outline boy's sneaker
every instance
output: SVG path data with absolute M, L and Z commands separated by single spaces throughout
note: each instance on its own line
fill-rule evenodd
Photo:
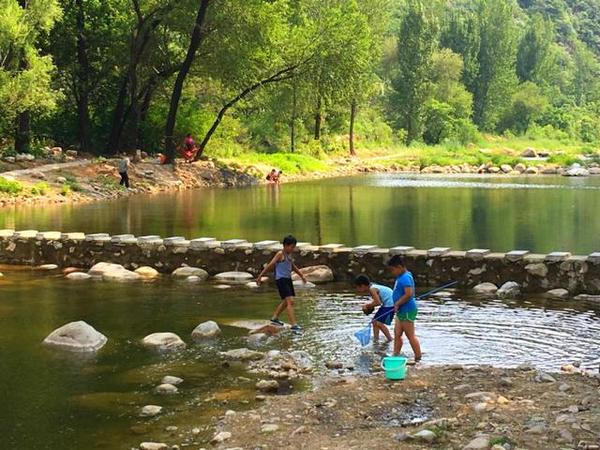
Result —
M 284 326 L 284 324 L 281 320 L 273 318 L 272 317 L 271 322 L 274 325 L 280 326 Z
M 302 327 L 300 327 L 300 326 L 296 324 L 297 325 L 295 325 L 290 328 L 291 330 L 292 331 L 298 333 L 303 331 Z

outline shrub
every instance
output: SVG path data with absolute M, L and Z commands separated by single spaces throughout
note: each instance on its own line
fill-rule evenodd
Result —
M 9 194 L 11 195 L 15 195 L 23 191 L 23 185 L 17 181 L 11 180 L 1 177 L 0 178 L 0 192 Z
M 31 187 L 31 192 L 33 195 L 37 195 L 41 196 L 46 195 L 49 189 L 49 187 L 47 183 L 43 182 L 40 182 L 35 184 L 35 185 Z

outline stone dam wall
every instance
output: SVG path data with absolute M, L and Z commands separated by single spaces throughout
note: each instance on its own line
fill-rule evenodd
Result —
M 541 292 L 561 288 L 567 289 L 571 294 L 600 294 L 600 252 L 578 257 L 566 252 L 555 252 L 548 254 L 533 254 L 527 251 L 517 250 L 506 253 L 495 253 L 483 248 L 461 251 L 438 247 L 422 251 L 411 247 L 379 248 L 371 244 L 352 248 L 337 244 L 316 246 L 309 243 L 299 243 L 295 260 L 298 267 L 326 265 L 332 269 L 336 281 L 347 281 L 362 273 L 382 281 L 391 281 L 385 264 L 392 255 L 401 254 L 419 286 L 434 286 L 451 281 L 457 281 L 460 288 L 469 288 L 486 281 L 499 286 L 508 281 L 518 282 L 523 292 Z M 228 271 L 245 271 L 256 275 L 282 245 L 275 241 L 248 242 L 242 239 L 219 241 L 213 238 L 203 238 L 188 240 L 183 237 L 162 238 L 158 236 L 146 236 L 95 234 L 0 230 L 0 263 L 26 265 L 56 264 L 63 268 L 69 267 L 88 268 L 99 262 L 113 262 L 132 269 L 142 266 L 151 266 L 163 273 L 169 273 L 183 265 L 203 268 L 211 275 Z

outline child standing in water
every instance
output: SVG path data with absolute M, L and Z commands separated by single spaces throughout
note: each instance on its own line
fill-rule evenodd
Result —
M 271 320 L 274 325 L 282 326 L 285 324 L 278 318 L 286 309 L 288 317 L 292 330 L 297 332 L 301 331 L 301 327 L 297 324 L 294 309 L 294 302 L 295 292 L 292 280 L 292 272 L 296 273 L 302 280 L 305 284 L 307 282 L 305 277 L 294 263 L 291 255 L 293 254 L 297 244 L 297 240 L 293 236 L 289 235 L 283 239 L 283 250 L 277 252 L 273 259 L 266 265 L 257 278 L 256 282 L 259 286 L 264 275 L 274 269 L 275 273 L 275 278 L 281 301 L 275 310 Z
M 392 275 L 396 278 L 393 294 L 394 307 L 396 312 L 395 327 L 394 356 L 399 356 L 402 348 L 402 335 L 405 334 L 415 355 L 415 363 L 420 361 L 422 356 L 421 351 L 420 344 L 415 332 L 415 323 L 418 311 L 417 304 L 415 297 L 415 286 L 413 276 L 407 269 L 401 257 L 395 254 L 390 260 L 388 264 Z
M 379 306 L 379 309 L 376 311 L 372 325 L 375 344 L 379 341 L 379 332 L 381 331 L 386 337 L 388 343 L 393 340 L 388 327 L 392 323 L 394 316 L 394 311 L 393 290 L 389 287 L 373 283 L 370 280 L 366 275 L 360 275 L 356 278 L 355 283 L 357 292 L 364 295 L 368 294 L 372 297 L 372 301 L 363 305 L 363 311 Z

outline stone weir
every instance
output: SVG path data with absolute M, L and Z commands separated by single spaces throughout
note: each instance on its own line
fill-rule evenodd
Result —
M 533 254 L 527 251 L 517 250 L 506 253 L 495 253 L 485 249 L 462 251 L 439 247 L 423 250 L 405 246 L 390 248 L 380 248 L 374 245 L 347 247 L 341 244 L 315 245 L 299 242 L 295 261 L 299 267 L 325 265 L 332 269 L 336 281 L 347 281 L 359 274 L 366 274 L 377 280 L 390 281 L 386 264 L 391 255 L 402 255 L 408 268 L 413 272 L 418 286 L 434 286 L 450 281 L 457 281 L 460 288 L 470 288 L 480 283 L 489 282 L 499 286 L 508 281 L 516 281 L 524 292 L 543 292 L 553 289 L 566 289 L 572 294 L 600 294 L 600 252 L 584 256 L 576 256 L 566 252 L 555 252 L 548 254 Z M 180 237 L 172 237 L 95 234 L 0 230 L 0 263 L 26 265 L 55 264 L 62 268 L 71 267 L 88 268 L 99 262 L 113 262 L 132 269 L 142 266 L 150 266 L 163 273 L 168 273 L 184 265 L 204 268 L 211 275 L 228 271 L 246 271 L 255 275 L 282 245 L 275 241 L 264 241 L 252 243 L 242 239 L 233 239 L 222 241 L 207 237 L 190 240 Z

